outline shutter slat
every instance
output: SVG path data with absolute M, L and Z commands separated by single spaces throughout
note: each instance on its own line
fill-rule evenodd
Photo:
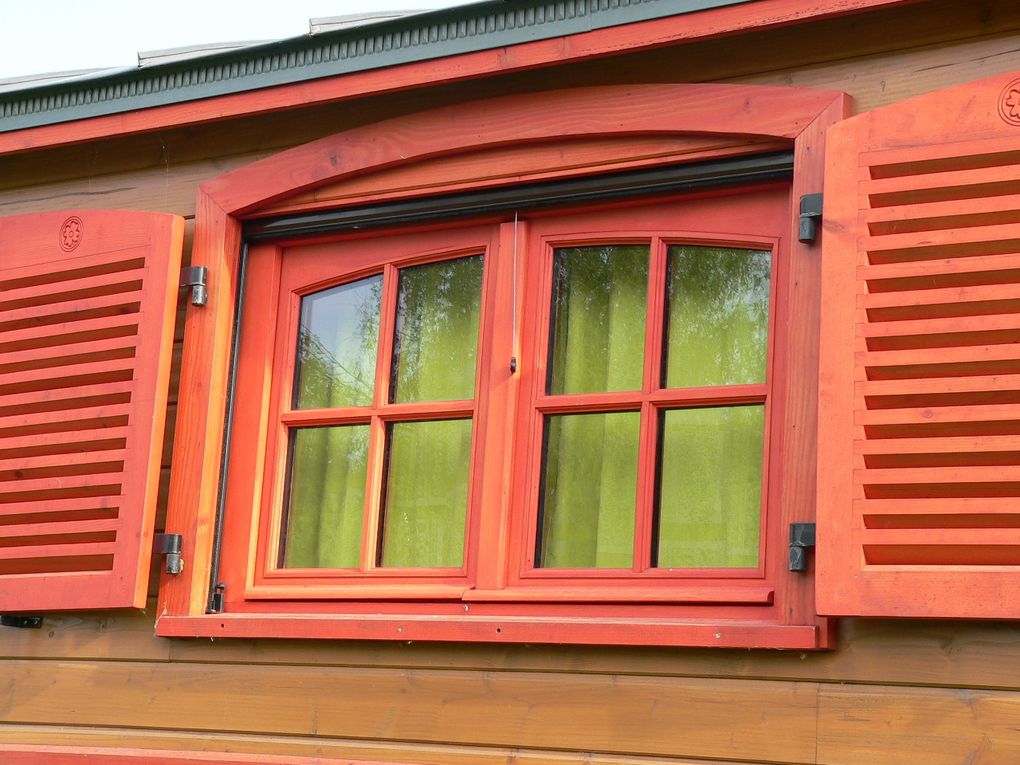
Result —
M 46 428 L 50 426 L 58 426 L 56 430 L 94 431 L 106 429 L 100 424 L 79 428 L 78 423 L 87 423 L 92 421 L 114 423 L 123 423 L 132 412 L 132 403 L 127 403 L 85 408 L 80 409 L 75 413 L 85 418 L 81 420 L 69 420 L 68 412 L 64 411 L 39 412 L 16 416 L 4 417 L 0 422 L 0 448 L 6 447 L 5 439 L 15 438 L 24 435 L 23 431 Z
M 3 610 L 39 611 L 144 606 L 160 468 L 184 223 L 179 217 L 150 213 L 83 211 L 0 218 L 0 602 Z
M 124 497 L 120 495 L 106 495 L 98 497 L 60 499 L 45 499 L 18 503 L 0 504 L 0 526 L 9 521 L 13 523 L 22 521 L 12 520 L 25 516 L 48 516 L 61 513 L 74 514 L 90 513 L 100 517 L 108 515 L 110 510 L 118 510 L 125 505 Z
M 65 346 L 29 349 L 4 354 L 3 365 L 0 369 L 0 381 L 4 380 L 4 373 L 29 372 L 40 370 L 52 370 L 51 375 L 75 374 L 74 367 L 91 366 L 103 361 L 120 361 L 120 368 L 129 368 L 133 366 L 133 360 L 137 355 L 137 327 L 114 327 L 110 338 L 78 339 L 70 341 Z
M 0 353 L 9 353 L 31 349 L 58 349 L 63 346 L 81 343 L 88 343 L 113 337 L 131 337 L 137 335 L 139 317 L 137 313 L 129 313 L 91 318 L 79 321 L 35 327 L 11 331 L 0 335 Z
M 0 428 L 5 423 L 5 418 L 33 411 L 81 410 L 116 403 L 124 403 L 133 389 L 133 384 L 130 380 L 59 391 L 56 395 L 51 393 L 42 398 L 37 391 L 19 394 L 9 394 L 0 398 Z
M 1016 74 L 934 93 L 846 120 L 829 131 L 824 220 L 820 408 L 826 415 L 819 420 L 817 596 L 821 614 L 1014 619 L 1020 612 L 1020 129 L 1000 117 L 999 105 Z
M 31 307 L 4 311 L 0 326 L 0 338 L 4 338 L 7 333 L 35 327 L 44 328 L 57 324 L 68 324 L 90 318 L 99 318 L 103 316 L 125 314 L 137 314 L 141 308 L 137 291 L 105 295 L 92 295 L 64 303 L 58 306 L 49 306 L 44 310 L 37 307 Z
M 0 561 L 11 561 L 17 559 L 28 560 L 33 559 L 86 557 L 91 558 L 102 556 L 111 557 L 117 550 L 116 542 L 86 542 L 73 544 L 53 544 L 27 545 L 19 547 L 0 547 Z M 0 564 L 0 573 L 5 570 Z
M 124 448 L 131 430 L 125 426 L 99 429 L 78 429 L 74 427 L 74 421 L 70 421 L 71 428 L 53 432 L 19 436 L 16 442 L 8 442 L 0 441 L 0 458 L 7 459 L 23 456 L 102 450 L 109 448 Z
M 0 474 L 12 470 L 25 470 L 71 466 L 85 465 L 98 462 L 123 461 L 127 453 L 122 449 L 110 449 L 112 450 L 80 451 L 68 454 L 52 454 L 33 456 L 10 457 L 6 459 L 0 458 Z
M 941 201 L 915 204 L 905 204 L 871 209 L 864 213 L 863 218 L 871 234 L 887 234 L 944 228 L 950 225 L 956 226 L 1005 224 L 1017 222 L 1015 215 L 1020 211 L 1020 195 L 1008 195 L 1000 197 L 979 197 L 974 199 Z
M 895 409 L 857 410 L 855 421 L 861 425 L 945 423 L 950 422 L 988 422 L 1020 420 L 1020 405 L 995 405 L 991 406 L 951 406 L 904 409 Z

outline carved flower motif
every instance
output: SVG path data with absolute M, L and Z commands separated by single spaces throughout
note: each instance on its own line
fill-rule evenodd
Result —
M 65 251 L 72 251 L 80 244 L 83 234 L 83 224 L 79 217 L 70 217 L 63 223 L 60 234 L 60 246 Z
M 1020 122 L 1020 88 L 1014 86 L 1007 91 L 1004 100 L 1004 110 L 1006 114 L 1011 120 Z

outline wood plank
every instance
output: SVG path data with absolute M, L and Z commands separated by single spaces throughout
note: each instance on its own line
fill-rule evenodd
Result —
M 859 765 L 895 763 L 899 765 L 998 765 L 1020 761 L 1020 730 L 1015 722 L 1020 716 L 1020 694 L 978 690 L 945 690 L 878 687 L 846 687 L 830 685 L 819 690 L 818 761 L 831 765 Z
M 516 747 L 474 747 L 394 741 L 380 742 L 338 738 L 249 735 L 237 733 L 202 733 L 187 731 L 143 731 L 126 728 L 105 728 L 62 726 L 0 725 L 0 742 L 83 746 L 130 746 L 140 748 L 192 751 L 328 757 L 395 762 L 438 763 L 445 765 L 620 765 L 704 765 L 705 761 L 674 757 L 662 758 L 599 754 L 594 752 L 577 752 L 524 749 Z M 759 760 L 713 760 L 713 765 L 761 765 Z
M 551 673 L 496 673 L 305 667 L 242 667 L 126 662 L 115 663 L 11 661 L 4 666 L 9 692 L 0 712 L 2 722 L 126 726 L 144 728 L 315 735 L 492 746 L 515 746 L 648 755 L 811 762 L 815 751 L 816 685 L 808 683 L 617 676 L 573 676 Z

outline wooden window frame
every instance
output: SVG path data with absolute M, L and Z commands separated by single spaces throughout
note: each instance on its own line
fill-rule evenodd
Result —
M 815 615 L 810 577 L 778 570 L 766 602 L 753 605 L 718 604 L 720 588 L 705 588 L 691 605 L 674 606 L 567 602 L 477 604 L 459 600 L 443 604 L 385 600 L 384 593 L 346 604 L 273 601 L 273 607 L 249 612 L 207 613 L 219 494 L 231 363 L 231 337 L 236 318 L 243 222 L 267 213 L 279 214 L 294 197 L 296 211 L 309 209 L 309 193 L 378 171 L 406 171 L 410 179 L 424 166 L 492 151 L 524 155 L 548 142 L 551 131 L 564 141 L 598 140 L 614 144 L 616 153 L 583 169 L 589 173 L 638 166 L 652 167 L 704 158 L 745 154 L 765 147 L 792 146 L 795 161 L 790 201 L 820 190 L 825 128 L 848 115 L 848 98 L 830 91 L 727 85 L 649 85 L 604 87 L 494 99 L 396 119 L 339 134 L 265 159 L 201 186 L 192 262 L 210 267 L 209 303 L 202 309 L 189 309 L 167 529 L 184 535 L 185 575 L 162 577 L 157 635 L 176 636 L 362 638 L 811 648 L 828 646 L 832 626 Z M 780 526 L 813 519 L 818 287 L 817 243 L 798 243 L 796 214 L 789 215 L 789 312 L 802 319 L 788 328 L 791 367 L 783 395 L 792 403 L 783 412 L 782 432 L 796 435 L 775 458 L 787 487 L 770 517 Z M 727 138 L 726 148 L 702 148 L 682 157 L 645 151 L 638 162 L 627 148 L 638 142 L 716 134 Z M 465 185 L 463 178 L 451 176 L 449 188 L 460 189 L 525 180 L 487 162 L 488 175 Z M 339 208 L 374 196 L 369 192 L 353 199 L 312 201 L 315 209 Z M 509 445 L 493 446 L 509 464 Z M 549 127 L 549 104 L 555 104 L 557 120 Z M 505 505 L 492 516 L 505 518 Z

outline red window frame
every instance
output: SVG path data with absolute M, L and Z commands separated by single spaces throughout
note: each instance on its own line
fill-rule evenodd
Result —
M 240 333 L 235 435 L 231 443 L 230 464 L 253 464 L 256 472 L 233 470 L 227 483 L 222 572 L 228 612 L 275 610 L 284 601 L 368 601 L 392 609 L 399 600 L 511 604 L 545 602 L 583 611 L 593 603 L 637 604 L 722 603 L 769 605 L 782 550 L 776 545 L 779 525 L 767 511 L 780 461 L 768 459 L 781 419 L 781 363 L 782 340 L 775 327 L 786 324 L 782 275 L 785 271 L 788 185 L 688 195 L 616 206 L 529 215 L 509 222 L 361 234 L 317 242 L 255 247 L 250 255 Z M 649 562 L 659 411 L 694 405 L 733 405 L 750 403 L 765 405 L 759 566 L 752 569 L 653 569 Z M 542 458 L 542 418 L 547 413 L 634 411 L 642 415 L 634 569 L 544 569 L 533 566 Z M 664 335 L 667 247 L 678 242 L 772 251 L 766 382 L 758 384 L 668 390 L 658 385 Z M 648 243 L 650 260 L 643 382 L 641 391 L 550 396 L 545 393 L 554 249 L 599 243 Z M 400 421 L 463 418 L 474 420 L 463 567 L 457 569 L 377 567 L 369 561 L 377 547 L 387 424 Z M 399 269 L 477 254 L 485 256 L 474 401 L 388 403 Z M 277 564 L 284 510 L 290 429 L 334 424 L 371 424 L 361 570 L 285 568 Z M 384 278 L 373 404 L 366 407 L 297 410 L 292 406 L 302 297 L 379 273 Z M 517 371 L 509 371 L 509 357 L 492 349 L 519 345 Z M 502 423 L 492 407 L 519 413 Z M 314 611 L 337 610 L 335 603 L 309 604 Z M 514 388 L 493 397 L 490 393 L 510 383 Z M 513 467 L 505 469 L 506 452 L 513 452 Z M 505 605 L 507 614 L 523 611 L 518 605 Z
M 615 86 L 507 97 L 419 113 L 354 129 L 278 154 L 203 185 L 199 194 L 192 263 L 210 268 L 209 304 L 188 313 L 167 530 L 183 534 L 185 574 L 162 576 L 157 634 L 166 636 L 344 638 L 815 648 L 831 643 L 831 623 L 815 615 L 811 577 L 786 571 L 781 551 L 772 557 L 771 581 L 754 592 L 692 577 L 683 601 L 608 602 L 573 588 L 573 600 L 558 599 L 553 586 L 510 587 L 513 567 L 480 567 L 475 588 L 486 600 L 380 600 L 386 591 L 377 585 L 359 600 L 239 600 L 216 612 L 214 550 L 251 552 L 250 536 L 230 534 L 230 517 L 221 532 L 217 510 L 222 484 L 242 480 L 261 492 L 262 468 L 249 458 L 223 465 L 224 423 L 240 396 L 230 397 L 231 350 L 242 265 L 242 224 L 259 216 L 371 203 L 376 192 L 345 194 L 343 184 L 357 179 L 356 188 L 379 170 L 391 189 L 406 181 L 394 198 L 617 170 L 793 148 L 792 209 L 799 196 L 820 190 L 825 129 L 847 115 L 850 101 L 840 93 L 802 89 L 707 84 Z M 784 223 L 790 258 L 783 282 L 789 285 L 790 349 L 783 357 L 783 395 L 791 405 L 771 415 L 784 439 L 793 438 L 776 455 L 784 480 L 771 539 L 781 540 L 789 523 L 813 520 L 818 272 L 817 243 L 798 243 L 796 215 L 791 212 Z M 515 397 L 520 376 L 488 388 L 493 419 L 484 437 L 488 471 L 506 476 L 513 462 L 508 439 L 492 435 L 513 427 L 516 415 L 506 404 Z M 516 162 L 554 141 L 569 142 L 599 141 L 601 158 L 582 168 L 543 163 L 541 170 L 506 175 Z M 511 500 L 500 492 L 506 481 L 482 479 L 482 502 L 491 508 L 478 529 L 482 539 L 496 539 L 500 559 L 506 560 Z M 506 359 L 522 352 L 511 336 L 495 335 L 486 369 L 506 370 Z M 271 352 L 264 346 L 240 360 L 239 376 L 271 374 Z M 728 137 L 724 148 L 703 147 L 693 153 L 671 142 L 715 134 Z M 512 259 L 502 259 L 496 276 L 497 292 L 514 289 Z M 271 396 L 264 392 L 243 405 L 265 422 Z M 545 115 L 555 102 L 563 133 L 551 137 Z M 501 249 L 512 248 L 514 229 L 505 223 L 498 232 Z M 265 446 L 268 428 L 254 428 L 251 454 Z M 492 149 L 504 159 L 494 167 L 484 160 Z M 541 594 L 531 601 L 512 592 L 516 589 Z M 463 178 L 463 162 L 474 162 L 470 180 Z M 428 192 L 417 190 L 427 168 Z M 251 253 L 279 245 L 251 244 Z M 648 145 L 657 141 L 662 149 L 649 153 Z M 327 196 L 309 202 L 321 188 Z

